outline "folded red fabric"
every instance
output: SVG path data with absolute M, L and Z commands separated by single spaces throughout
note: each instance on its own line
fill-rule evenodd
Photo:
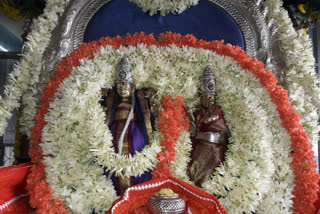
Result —
M 32 165 L 31 163 L 23 163 L 25 164 L 20 164 L 16 166 L 2 167 L 0 169 L 0 214 L 4 213 L 9 214 L 22 214 L 29 213 L 29 197 L 26 188 L 26 184 L 27 176 Z

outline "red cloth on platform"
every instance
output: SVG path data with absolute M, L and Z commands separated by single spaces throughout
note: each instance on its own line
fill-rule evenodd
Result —
M 25 164 L 20 164 L 16 166 L 2 167 L 0 169 L 0 214 L 24 214 L 29 213 L 29 198 L 27 194 L 26 185 L 27 176 L 32 165 L 31 163 L 23 163 Z
M 133 186 L 127 189 L 124 195 L 120 198 L 114 202 L 110 210 L 105 214 L 133 214 L 148 213 L 146 207 L 147 202 L 150 197 L 154 194 L 158 192 L 163 188 L 167 188 L 171 189 L 181 197 L 185 200 L 186 203 L 192 214 L 213 214 L 217 213 L 222 214 L 227 214 L 227 211 L 223 207 L 217 198 L 210 194 L 200 189 L 181 180 L 174 177 L 169 177 L 165 179 L 154 179 L 148 182 Z

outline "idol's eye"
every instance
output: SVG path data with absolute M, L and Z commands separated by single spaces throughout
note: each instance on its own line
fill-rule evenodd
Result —
M 214 98 L 212 96 L 208 96 L 208 100 L 212 100 Z

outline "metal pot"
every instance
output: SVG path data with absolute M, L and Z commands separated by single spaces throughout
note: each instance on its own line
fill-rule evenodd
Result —
M 185 210 L 186 206 L 186 204 L 184 200 L 181 197 L 177 196 L 170 196 L 172 197 L 164 196 L 157 196 L 153 195 L 149 200 L 148 199 L 147 206 L 149 210 L 152 214 L 183 214 Z

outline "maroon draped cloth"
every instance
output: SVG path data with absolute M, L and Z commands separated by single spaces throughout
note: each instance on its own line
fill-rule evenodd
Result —
M 225 153 L 228 148 L 227 140 L 229 135 L 229 132 L 220 106 L 215 106 L 214 108 L 208 109 L 200 109 L 194 113 L 195 122 L 196 136 L 192 138 L 192 142 L 191 161 L 189 164 L 188 170 L 190 178 L 197 186 L 201 187 L 202 183 L 207 179 L 211 177 L 216 167 L 217 167 L 224 161 L 225 157 Z M 202 139 L 196 139 L 199 133 L 219 133 L 221 136 L 218 142 L 210 142 L 206 140 Z

